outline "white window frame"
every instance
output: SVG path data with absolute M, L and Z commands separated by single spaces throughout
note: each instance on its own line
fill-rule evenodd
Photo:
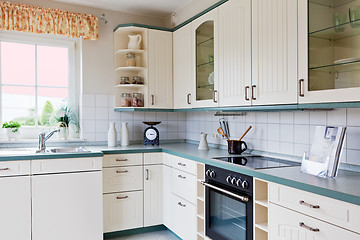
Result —
M 82 39 L 70 38 L 56 35 L 44 34 L 37 34 L 17 32 L 4 31 L 0 31 L 0 41 L 1 41 L 30 44 L 49 46 L 67 47 L 69 50 L 69 71 L 68 94 L 68 104 L 77 114 L 79 117 L 79 97 L 80 93 L 81 71 L 81 57 Z M 31 126 L 22 128 L 25 134 L 22 136 L 18 136 L 21 138 L 31 138 L 35 138 L 37 133 L 48 130 L 49 127 L 38 126 L 35 120 L 35 126 Z M 1 73 L 0 76 L 0 99 L 2 99 L 2 88 Z M 2 122 L 2 109 L 0 105 L 0 119 Z M 36 96 L 35 105 L 37 110 L 38 105 Z M 36 95 L 37 97 L 37 82 L 35 83 Z M 35 69 L 35 75 L 37 80 L 36 71 Z M 1 64 L 0 66 L 0 72 L 1 70 Z M 36 116 L 36 120 L 39 118 Z

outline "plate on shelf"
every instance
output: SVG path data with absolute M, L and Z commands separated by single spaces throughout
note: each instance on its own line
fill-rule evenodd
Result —
M 360 57 L 356 57 L 354 58 L 349 58 L 341 59 L 334 61 L 334 64 L 348 63 L 353 62 L 360 61 Z

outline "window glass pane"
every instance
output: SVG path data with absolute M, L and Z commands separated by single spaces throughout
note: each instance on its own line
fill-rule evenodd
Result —
M 17 121 L 23 126 L 35 126 L 35 87 L 7 86 L 2 86 L 2 122 L 12 121 Z
M 33 85 L 35 84 L 35 45 L 18 43 L 6 42 L 1 42 L 1 76 L 2 84 Z
M 62 107 L 67 105 L 68 89 L 66 88 L 53 88 L 39 87 L 38 90 L 38 124 L 41 126 L 52 126 L 56 125 L 55 116 L 59 109 Z
M 37 46 L 37 75 L 38 79 L 37 83 L 41 86 L 47 86 L 68 87 L 68 69 L 69 63 L 68 58 L 68 48 L 63 47 L 41 46 Z

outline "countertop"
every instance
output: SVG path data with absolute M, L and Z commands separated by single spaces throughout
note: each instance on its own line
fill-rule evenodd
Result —
M 342 170 L 340 170 L 337 178 L 321 178 L 300 172 L 300 166 L 291 167 L 255 170 L 242 166 L 236 165 L 218 160 L 213 160 L 214 157 L 221 157 L 230 155 L 223 149 L 216 149 L 212 148 L 208 151 L 198 151 L 197 145 L 188 143 L 175 143 L 173 144 L 163 144 L 159 147 L 154 146 L 132 145 L 125 147 L 85 146 L 91 151 L 90 153 L 84 152 L 85 153 L 38 154 L 34 153 L 33 149 L 9 149 L 0 150 L 0 161 L 24 160 L 64 158 L 95 157 L 100 157 L 106 154 L 135 153 L 158 152 L 163 152 L 182 157 L 206 164 L 215 166 L 245 174 L 258 178 L 277 183 L 325 196 L 355 204 L 360 205 L 360 187 L 358 187 L 360 182 L 360 173 Z

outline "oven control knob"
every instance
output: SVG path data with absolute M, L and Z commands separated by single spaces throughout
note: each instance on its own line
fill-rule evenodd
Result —
M 226 179 L 226 180 L 230 185 L 231 183 L 232 177 L 230 176 L 229 175 Z
M 236 182 L 236 184 L 238 187 L 242 187 L 242 179 L 238 179 Z
M 235 185 L 237 180 L 234 176 L 231 180 L 231 184 Z
M 206 172 L 206 176 L 210 177 L 210 170 L 207 170 Z
M 246 189 L 249 188 L 249 183 L 245 180 L 244 180 L 241 185 L 242 187 L 242 188 Z
M 215 172 L 213 169 L 211 172 L 210 170 L 210 174 L 209 172 L 211 178 L 215 178 L 216 176 Z

